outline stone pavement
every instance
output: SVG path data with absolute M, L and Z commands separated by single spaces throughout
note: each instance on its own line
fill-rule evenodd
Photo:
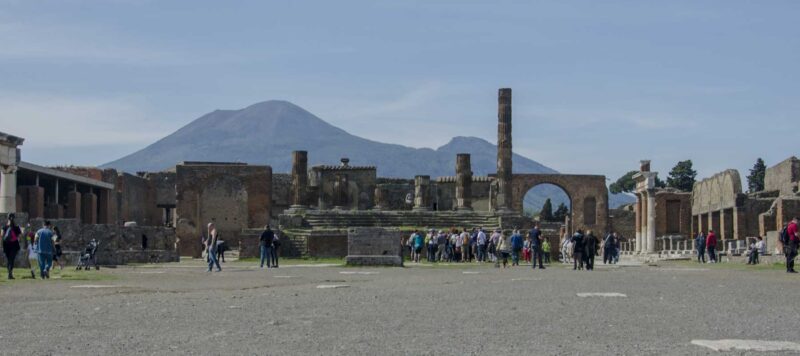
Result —
M 87 272 L 108 275 L 111 280 L 82 280 L 21 281 L 0 284 L 5 306 L 0 312 L 4 327 L 0 331 L 0 343 L 5 354 L 272 354 L 279 355 L 336 354 L 379 355 L 412 354 L 599 354 L 648 355 L 741 354 L 742 347 L 769 353 L 796 353 L 797 332 L 800 328 L 798 293 L 800 278 L 773 270 L 745 271 L 721 268 L 693 267 L 682 264 L 651 266 L 599 266 L 594 272 L 579 272 L 557 265 L 542 271 L 523 267 L 504 269 L 476 265 L 414 266 L 403 268 L 355 268 L 288 261 L 280 269 L 262 270 L 242 262 L 227 262 L 222 273 L 206 273 L 200 260 L 174 264 L 138 266 Z

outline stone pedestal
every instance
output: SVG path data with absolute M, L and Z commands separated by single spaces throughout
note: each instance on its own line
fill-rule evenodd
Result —
M 17 207 L 16 176 L 17 166 L 6 166 L 4 167 L 0 165 L 0 213 L 17 213 Z
M 379 210 L 377 211 L 383 210 L 386 203 L 385 198 L 385 193 L 383 187 L 379 186 L 376 186 L 374 193 L 374 197 L 375 205 L 373 206 L 373 210 Z
M 403 267 L 401 240 L 402 236 L 400 231 L 396 229 L 391 229 L 370 227 L 349 228 L 347 238 L 348 254 L 345 260 L 347 265 L 353 265 L 366 266 L 370 265 L 381 266 L 394 266 Z

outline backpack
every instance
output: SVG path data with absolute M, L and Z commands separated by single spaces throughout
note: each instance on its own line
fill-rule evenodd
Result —
M 779 239 L 782 244 L 786 245 L 790 242 L 790 238 L 787 229 L 787 227 L 784 227 L 781 232 L 780 235 Z

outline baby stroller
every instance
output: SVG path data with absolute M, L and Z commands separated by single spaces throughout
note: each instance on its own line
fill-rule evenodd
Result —
M 96 252 L 98 248 L 99 244 L 95 239 L 92 239 L 87 245 L 84 251 L 80 256 L 76 269 L 77 270 L 82 270 L 80 269 L 89 270 L 90 268 L 90 264 L 94 266 L 96 270 L 100 270 L 96 260 Z

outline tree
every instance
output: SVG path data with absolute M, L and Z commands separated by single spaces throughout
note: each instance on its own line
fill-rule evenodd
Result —
M 554 216 L 553 215 L 551 199 L 547 198 L 544 203 L 539 213 L 540 220 L 545 221 L 553 221 Z
M 655 183 L 655 187 L 658 188 L 664 188 L 668 185 L 666 183 L 656 176 Z
M 747 177 L 748 184 L 748 188 L 751 193 L 755 192 L 764 191 L 764 180 L 765 176 L 766 166 L 762 158 L 758 158 L 752 169 L 750 169 L 750 173 Z
M 683 191 L 688 192 L 692 191 L 696 176 L 696 171 L 692 169 L 692 160 L 679 161 L 674 168 L 670 172 L 667 178 L 667 186 Z
M 560 203 L 560 204 L 553 215 L 553 221 L 564 221 L 565 219 L 569 214 L 569 210 L 565 204 L 564 203 Z
M 630 171 L 621 177 L 615 182 L 610 185 L 609 188 L 610 192 L 614 194 L 618 194 L 624 192 L 629 193 L 634 191 L 636 184 L 634 180 L 633 181 L 633 176 L 639 172 L 637 171 Z

